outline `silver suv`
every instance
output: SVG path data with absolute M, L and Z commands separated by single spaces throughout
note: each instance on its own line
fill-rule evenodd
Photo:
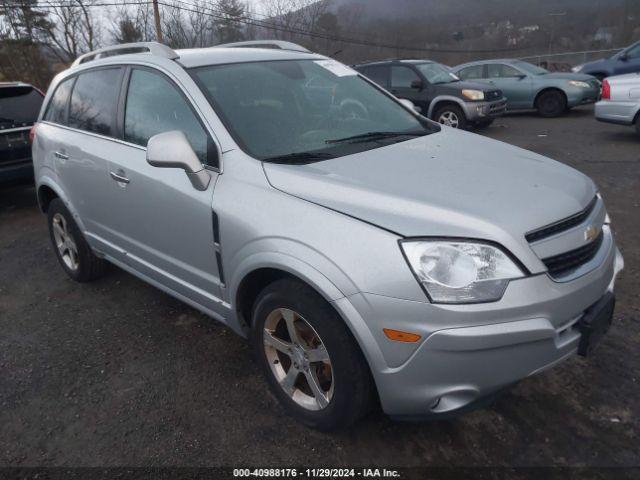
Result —
M 603 201 L 591 179 L 560 163 L 514 147 L 431 122 L 347 66 L 289 43 L 267 42 L 177 52 L 156 43 L 124 45 L 86 54 L 52 82 L 35 131 L 33 150 L 39 205 L 47 214 L 54 250 L 68 276 L 83 283 L 103 274 L 107 261 L 145 280 L 249 338 L 271 390 L 290 414 L 312 427 L 327 429 L 348 426 L 378 402 L 393 417 L 416 418 L 453 414 L 474 406 L 514 383 L 577 353 L 585 355 L 607 329 L 612 317 L 614 280 L 623 263 L 612 235 Z

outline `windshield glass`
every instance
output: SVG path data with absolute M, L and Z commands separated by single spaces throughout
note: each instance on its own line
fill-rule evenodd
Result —
M 15 87 L 6 87 L 0 88 L 0 129 L 24 127 L 32 125 L 37 119 L 43 100 L 42 95 L 32 87 L 17 86 Z
M 436 63 L 424 63 L 415 65 L 431 84 L 438 84 L 449 83 L 459 81 L 458 77 L 443 66 Z
M 411 113 L 376 87 L 363 79 L 352 69 L 331 60 L 287 60 L 218 65 L 197 68 L 190 71 L 239 145 L 248 153 L 258 159 L 293 163 L 297 161 L 314 161 L 355 153 L 428 134 L 440 130 L 436 125 Z
M 534 75 L 542 75 L 550 73 L 549 71 L 541 67 L 532 64 L 527 62 L 519 61 L 513 64 L 522 70 L 523 70 Z

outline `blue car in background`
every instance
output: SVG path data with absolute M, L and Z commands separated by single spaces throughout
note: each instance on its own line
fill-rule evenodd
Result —
M 592 75 L 601 80 L 606 77 L 630 73 L 640 72 L 640 42 L 638 42 L 622 50 L 611 57 L 583 64 L 572 68 L 572 71 L 576 73 L 583 73 Z

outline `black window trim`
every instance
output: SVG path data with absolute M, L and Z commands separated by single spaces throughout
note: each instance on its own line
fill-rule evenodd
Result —
M 199 113 L 198 109 L 194 107 L 193 103 L 180 86 L 168 75 L 159 69 L 148 65 L 136 64 L 126 64 L 122 83 L 120 89 L 120 94 L 117 105 L 117 116 L 116 127 L 120 140 L 126 144 L 134 146 L 146 150 L 146 146 L 142 146 L 125 140 L 124 135 L 124 126 L 126 110 L 126 103 L 133 69 L 144 70 L 160 76 L 166 79 L 169 83 L 180 95 L 194 115 L 195 119 L 200 125 L 207 137 L 207 163 L 202 164 L 204 168 L 218 173 L 222 173 L 222 159 L 221 148 Z M 209 164 L 209 158 L 212 153 L 216 161 L 217 165 L 213 165 Z M 189 73 L 187 69 L 184 70 Z

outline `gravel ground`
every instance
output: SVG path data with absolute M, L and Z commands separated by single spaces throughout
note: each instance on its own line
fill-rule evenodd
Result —
M 547 155 L 580 169 L 597 181 L 606 201 L 627 266 L 617 284 L 618 304 L 612 329 L 591 358 L 574 358 L 536 377 L 525 380 L 488 407 L 453 420 L 424 423 L 397 423 L 375 413 L 348 431 L 330 435 L 309 430 L 285 416 L 259 376 L 245 341 L 224 327 L 156 289 L 115 268 L 104 278 L 92 284 L 79 285 L 68 279 L 57 264 L 47 235 L 45 219 L 37 210 L 33 187 L 13 187 L 0 192 L 0 466 L 335 466 L 344 465 L 411 466 L 640 466 L 639 399 L 640 227 L 640 142 L 631 129 L 594 122 L 591 108 L 581 108 L 560 119 L 542 119 L 530 114 L 513 115 L 498 120 L 482 134 Z

